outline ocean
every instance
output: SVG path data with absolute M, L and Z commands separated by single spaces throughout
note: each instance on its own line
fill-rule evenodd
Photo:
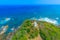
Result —
M 5 18 L 11 18 L 11 20 L 5 23 L 3 21 L 3 24 L 0 24 L 1 26 L 0 27 L 4 25 L 9 25 L 9 31 L 11 27 L 12 29 L 13 27 L 17 28 L 18 25 L 21 25 L 24 20 L 34 18 L 46 17 L 52 19 L 56 20 L 60 23 L 60 5 L 15 5 L 13 6 L 0 6 L 0 23 L 1 21 L 1 20 L 5 20 Z M 59 20 L 57 20 L 57 19 L 58 19 Z

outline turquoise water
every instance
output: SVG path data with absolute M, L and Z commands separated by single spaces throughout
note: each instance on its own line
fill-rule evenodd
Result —
M 25 19 L 29 19 L 35 17 L 36 18 L 43 17 L 47 17 L 53 19 L 59 18 L 57 21 L 60 23 L 60 5 L 33 5 L 35 6 L 31 5 L 19 5 L 15 6 L 0 6 L 0 21 L 5 19 L 6 18 L 11 18 L 11 20 L 9 20 L 9 21 L 4 23 L 3 21 L 3 24 L 0 24 L 1 26 L 5 25 L 9 25 L 9 29 L 14 27 L 17 28 L 17 26 L 21 25 L 21 24 Z

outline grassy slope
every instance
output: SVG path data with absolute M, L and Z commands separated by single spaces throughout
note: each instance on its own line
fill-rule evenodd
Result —
M 56 26 L 50 23 L 44 22 L 39 22 L 38 23 L 40 26 L 39 30 L 40 28 L 40 33 L 41 37 L 45 40 L 60 40 L 60 29 Z
M 37 27 L 34 27 L 33 23 L 35 22 L 33 21 L 27 20 L 25 21 L 24 21 L 22 25 L 20 27 L 14 34 L 12 38 L 12 40 L 26 40 L 30 39 L 30 40 L 35 38 L 38 37 L 39 34 L 40 36 L 43 40 L 59 40 L 60 38 L 60 29 L 54 25 L 50 23 L 40 21 L 36 21 L 38 25 Z M 37 40 L 37 39 L 36 38 L 36 40 Z

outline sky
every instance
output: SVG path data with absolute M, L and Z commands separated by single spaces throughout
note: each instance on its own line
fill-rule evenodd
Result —
M 60 0 L 0 0 L 0 5 L 22 5 L 29 4 L 27 5 L 32 4 L 60 4 Z

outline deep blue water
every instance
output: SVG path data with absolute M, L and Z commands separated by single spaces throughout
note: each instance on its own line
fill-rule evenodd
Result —
M 15 25 L 16 29 L 18 24 L 19 26 L 25 19 L 29 19 L 33 17 L 39 18 L 40 16 L 43 17 L 48 17 L 54 19 L 57 17 L 60 18 L 60 5 L 33 5 L 35 6 L 31 5 L 25 5 L 27 6 L 23 5 L 25 6 L 21 5 L 16 5 L 18 6 L 0 6 L 0 19 L 1 17 L 0 21 L 2 18 L 11 17 L 9 18 L 14 18 L 15 20 L 14 21 L 12 20 L 9 22 L 5 24 L 3 25 L 7 25 L 7 24 L 11 27 L 8 28 L 11 28 Z M 57 21 L 60 22 L 60 19 Z M 12 22 L 13 22 L 13 23 L 12 24 Z M 14 23 L 15 23 L 16 24 L 14 24 Z
M 60 17 L 60 5 L 38 5 L 36 6 L 0 6 L 0 17 L 12 17 L 12 16 L 16 17 L 20 16 L 18 17 L 29 17 L 36 16 L 34 17 L 39 16 L 44 16 L 53 18 L 56 17 Z

